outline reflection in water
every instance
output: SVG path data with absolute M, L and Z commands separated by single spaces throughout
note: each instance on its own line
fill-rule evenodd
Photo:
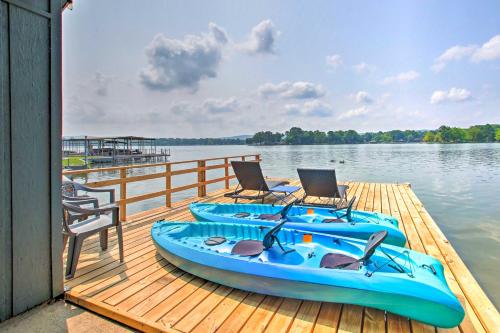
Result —
M 263 159 L 262 166 L 265 175 L 284 177 L 297 178 L 296 167 L 322 168 L 336 168 L 339 180 L 399 183 L 408 182 L 412 184 L 412 188 L 482 285 L 496 305 L 500 305 L 500 283 L 497 278 L 500 273 L 500 144 L 460 144 L 456 145 L 396 144 L 382 145 L 291 146 L 252 147 L 248 146 L 214 146 L 176 147 L 172 148 L 173 161 L 177 161 L 213 157 L 260 153 Z M 128 185 L 128 196 L 161 190 L 165 184 L 163 178 L 144 182 L 132 183 Z M 165 203 L 162 197 L 129 206 L 129 213 L 160 206 Z M 196 182 L 196 174 L 173 177 L 173 187 Z M 131 171 L 129 175 L 139 175 L 144 173 L 162 172 L 164 168 L 152 168 L 148 170 L 138 169 Z M 174 200 L 186 199 L 194 194 L 195 190 L 175 194 Z M 223 170 L 212 170 L 206 177 L 210 179 L 223 176 Z M 118 175 L 103 174 L 95 175 L 102 179 L 117 177 Z M 208 190 L 214 190 L 221 187 L 223 183 L 208 185 Z M 345 160 L 345 164 L 340 164 L 338 160 Z

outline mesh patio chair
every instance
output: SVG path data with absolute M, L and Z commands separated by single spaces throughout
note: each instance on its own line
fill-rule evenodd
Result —
M 311 196 L 315 197 L 332 199 L 333 202 L 331 206 L 338 207 L 347 204 L 347 192 L 349 187 L 346 185 L 338 185 L 337 183 L 336 174 L 334 169 L 305 169 L 299 168 L 297 171 L 304 191 L 304 195 L 299 203 L 304 204 L 307 197 Z
M 237 179 L 239 183 L 234 192 L 225 194 L 225 196 L 235 199 L 235 204 L 239 199 L 256 200 L 262 200 L 264 203 L 264 199 L 273 192 L 273 188 L 284 185 L 289 184 L 289 181 L 276 181 L 266 180 L 264 177 L 259 163 L 251 161 L 232 161 L 231 163 Z M 257 194 L 243 194 L 242 191 L 257 191 Z M 284 192 L 280 190 L 279 192 Z
M 108 240 L 108 229 L 114 227 L 116 228 L 119 250 L 120 262 L 124 261 L 122 227 L 119 218 L 119 207 L 115 205 L 109 205 L 103 208 L 81 208 L 82 201 L 63 201 L 63 230 L 64 244 L 69 239 L 69 243 L 66 270 L 65 274 L 68 279 L 73 277 L 76 271 L 77 265 L 84 239 L 98 233 L 100 234 L 100 244 L 103 251 L 107 250 Z M 106 215 L 107 212 L 111 212 L 110 216 Z

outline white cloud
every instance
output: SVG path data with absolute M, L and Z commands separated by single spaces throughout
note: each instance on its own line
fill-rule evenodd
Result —
M 417 79 L 420 75 L 419 73 L 413 70 L 408 71 L 400 73 L 394 76 L 387 77 L 383 80 L 383 84 L 400 83 L 411 81 Z
M 370 110 L 369 109 L 367 106 L 363 106 L 358 108 L 352 109 L 346 112 L 339 115 L 338 119 L 340 120 L 347 119 L 364 115 L 368 114 Z
M 111 84 L 112 78 L 109 76 L 107 76 L 99 72 L 96 72 L 93 77 L 91 81 L 91 85 L 94 90 L 95 94 L 96 94 L 103 97 L 108 95 L 108 89 L 110 82 Z
M 385 93 L 384 93 L 380 96 L 380 100 L 381 102 L 385 102 L 391 98 L 392 96 L 392 94 L 387 92 Z
M 431 104 L 438 104 L 446 102 L 463 102 L 471 99 L 471 92 L 463 88 L 452 88 L 447 91 L 439 90 L 435 91 L 431 96 L 430 101 Z
M 214 114 L 231 112 L 236 110 L 238 108 L 239 104 L 236 98 L 235 97 L 231 97 L 227 99 L 220 99 L 210 98 L 204 101 L 203 106 L 204 109 L 208 112 Z
M 463 46 L 459 45 L 454 46 L 448 49 L 435 60 L 431 69 L 438 72 L 444 69 L 449 62 L 464 59 L 468 59 L 472 62 L 476 63 L 484 61 L 488 61 L 500 59 L 500 34 L 492 37 L 489 41 L 480 46 L 474 45 Z
M 373 71 L 375 69 L 374 66 L 368 64 L 364 62 L 361 62 L 361 63 L 354 65 L 353 68 L 356 72 L 360 73 L 364 73 Z
M 311 98 L 317 98 L 321 97 L 325 95 L 325 89 L 321 85 L 308 82 L 300 81 L 294 82 L 284 81 L 278 84 L 268 83 L 261 85 L 258 89 L 259 94 L 264 97 L 277 96 L 284 98 L 304 99 Z
M 255 26 L 252 29 L 248 40 L 238 45 L 240 49 L 249 53 L 254 54 L 271 54 L 275 52 L 275 43 L 279 33 L 275 28 L 274 24 L 271 20 L 267 19 L 259 23 Z
M 218 43 L 222 44 L 226 44 L 229 40 L 226 31 L 221 28 L 214 23 L 210 21 L 209 26 L 209 30 L 213 37 Z
M 297 104 L 289 104 L 285 105 L 287 115 L 292 116 L 317 117 L 322 118 L 331 116 L 333 113 L 333 109 L 331 105 L 317 100 L 312 100 L 305 103 L 301 105 Z
M 367 92 L 363 91 L 360 91 L 353 95 L 353 96 L 357 103 L 364 104 L 369 104 L 373 103 L 373 99 Z
M 144 114 L 143 120 L 153 124 L 168 122 L 175 124 L 181 124 L 184 126 L 196 127 L 196 128 L 210 124 L 221 126 L 228 121 L 232 117 L 227 117 L 227 113 L 234 111 L 239 107 L 239 103 L 235 97 L 231 97 L 226 99 L 218 98 L 209 98 L 202 102 L 186 101 L 180 101 L 172 103 L 169 107 L 165 107 L 159 110 L 152 111 Z
M 181 88 L 187 88 L 193 91 L 197 90 L 200 80 L 208 78 L 213 78 L 217 76 L 217 69 L 222 57 L 222 49 L 228 40 L 226 33 L 214 23 L 209 23 L 209 32 L 198 35 L 186 35 L 183 40 L 170 39 L 162 34 L 157 35 L 146 49 L 146 53 L 149 63 L 148 67 L 143 69 L 140 74 L 141 83 L 146 87 L 152 90 L 165 91 Z
M 446 66 L 448 62 L 453 61 L 459 60 L 463 58 L 467 57 L 474 53 L 476 47 L 475 45 L 463 46 L 457 45 L 448 49 L 435 60 L 434 64 L 431 68 L 436 72 L 441 71 Z
M 96 101 L 91 98 L 82 98 L 78 95 L 74 95 L 67 98 L 68 105 L 65 109 L 65 121 L 70 121 L 73 123 L 81 125 L 92 124 L 103 122 L 108 115 L 106 113 L 106 108 Z
M 341 56 L 337 54 L 334 55 L 329 55 L 328 57 L 327 55 L 325 60 L 327 65 L 332 68 L 336 68 L 340 66 L 343 62 Z
M 476 62 L 486 61 L 491 60 L 500 59 L 500 35 L 495 35 L 497 36 L 492 37 L 489 41 L 485 43 L 472 54 L 471 61 Z

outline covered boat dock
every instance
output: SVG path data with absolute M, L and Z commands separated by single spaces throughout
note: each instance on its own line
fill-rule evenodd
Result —
M 62 148 L 63 148 L 63 157 L 78 156 L 85 160 L 86 164 L 90 161 L 94 164 L 124 164 L 134 162 L 157 162 L 166 161 L 170 154 L 170 150 L 157 147 L 156 138 L 150 138 L 133 136 L 105 137 L 84 136 L 82 137 L 69 137 L 63 138 Z

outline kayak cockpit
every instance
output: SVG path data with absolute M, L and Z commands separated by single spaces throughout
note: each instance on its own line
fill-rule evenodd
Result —
M 286 219 L 290 222 L 309 223 L 313 224 L 330 223 L 349 223 L 353 224 L 362 223 L 377 223 L 383 216 L 374 215 L 374 213 L 369 213 L 357 211 L 353 211 L 353 207 L 356 197 L 352 197 L 345 207 L 334 209 L 330 209 L 322 207 L 295 205 L 280 206 L 270 205 L 236 204 L 194 204 L 197 211 L 224 217 L 229 218 L 251 220 L 272 221 L 276 222 L 284 219 L 283 209 L 288 209 Z M 387 221 L 394 225 L 394 221 Z
M 177 224 L 172 226 L 166 225 L 162 232 L 168 233 L 171 238 L 191 248 L 197 248 L 201 250 L 213 251 L 222 255 L 236 256 L 265 263 L 307 266 L 313 268 L 344 270 L 360 270 L 364 268 L 369 275 L 374 272 L 397 273 L 408 274 L 412 272 L 411 267 L 407 268 L 409 258 L 390 255 L 392 259 L 388 258 L 382 250 L 376 251 L 381 242 L 386 238 L 387 232 L 383 231 L 373 234 L 366 245 L 353 240 L 348 241 L 339 239 L 327 245 L 323 237 L 330 239 L 327 235 L 314 235 L 314 239 L 306 240 L 309 234 L 289 229 L 281 229 L 287 222 L 283 221 L 272 228 L 268 227 L 258 226 L 205 223 L 191 223 L 184 225 Z
M 265 250 L 269 250 L 276 241 L 279 246 L 283 251 L 284 253 L 291 252 L 295 251 L 295 249 L 285 250 L 279 239 L 277 235 L 280 231 L 282 227 L 286 222 L 287 214 L 293 205 L 293 202 L 288 204 L 276 214 L 270 215 L 270 218 L 280 220 L 282 221 L 269 230 L 263 237 L 262 241 L 250 239 L 251 240 L 242 240 L 237 243 L 232 249 L 231 254 L 243 256 L 256 256 L 260 254 Z

